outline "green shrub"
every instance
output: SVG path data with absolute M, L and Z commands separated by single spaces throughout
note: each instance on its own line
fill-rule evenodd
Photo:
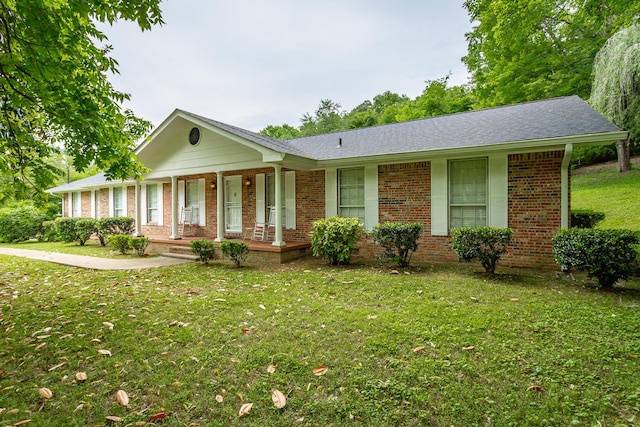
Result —
M 311 240 L 313 255 L 320 257 L 328 261 L 330 265 L 345 264 L 349 264 L 351 258 L 352 248 L 359 240 L 365 231 L 359 218 L 354 218 L 330 217 L 332 218 L 318 220 L 313 223 L 313 230 L 311 233 Z
M 587 272 L 589 277 L 596 279 L 600 286 L 610 288 L 619 280 L 628 279 L 633 273 L 633 268 L 637 255 L 634 245 L 640 244 L 640 237 L 637 232 L 628 230 L 582 229 L 561 230 L 552 238 L 555 260 L 566 272 L 572 268 Z
M 382 257 L 397 263 L 401 267 L 408 267 L 412 253 L 418 249 L 418 240 L 423 230 L 423 224 L 416 222 L 411 223 L 393 222 L 386 222 L 377 225 L 372 231 L 371 234 L 373 241 L 384 248 Z
M 39 242 L 55 242 L 60 240 L 57 229 L 55 221 L 44 221 L 41 228 L 40 232 L 36 236 Z
M 113 217 L 111 218 L 102 218 L 98 220 L 97 231 L 98 237 L 102 246 L 106 245 L 108 236 L 121 234 L 124 235 L 131 235 L 135 230 L 135 222 L 134 218 L 128 217 Z
M 138 256 L 144 256 L 147 248 L 148 247 L 150 243 L 150 239 L 145 237 L 131 237 L 130 240 L 130 245 L 132 249 L 136 252 Z
M 220 248 L 223 255 L 231 259 L 235 264 L 238 268 L 245 261 L 249 253 L 249 247 L 246 243 L 238 241 L 224 241 L 220 243 Z
M 214 258 L 215 250 L 215 246 L 213 242 L 208 240 L 203 239 L 201 240 L 197 240 L 191 241 L 190 246 L 193 253 L 198 256 L 198 260 L 203 262 L 204 264 L 208 264 L 209 261 Z
M 128 235 L 120 234 L 115 234 L 107 237 L 107 241 L 110 246 L 124 255 L 131 249 L 131 241 L 132 237 Z
M 482 265 L 487 273 L 494 274 L 497 263 L 503 254 L 507 252 L 507 248 L 511 241 L 513 231 L 509 228 L 483 227 L 463 227 L 452 229 L 451 233 L 452 241 L 452 249 L 458 257 L 467 262 L 478 260 Z
M 42 211 L 29 203 L 20 203 L 10 207 L 0 209 L 0 241 L 9 243 L 25 241 L 35 237 L 41 232 L 42 224 L 46 219 L 46 214 Z
M 598 212 L 590 210 L 571 210 L 571 228 L 593 228 L 600 222 L 604 220 L 605 216 L 604 212 Z
M 68 243 L 76 241 L 76 222 L 81 218 L 65 217 L 58 217 L 55 221 L 58 236 L 63 242 Z
M 97 230 L 97 220 L 90 218 L 79 218 L 75 223 L 76 236 L 75 240 L 79 242 L 82 247 Z

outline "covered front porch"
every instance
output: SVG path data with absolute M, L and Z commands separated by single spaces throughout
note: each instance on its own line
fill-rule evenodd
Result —
M 311 254 L 311 244 L 308 242 L 300 242 L 292 241 L 288 242 L 283 246 L 273 246 L 271 242 L 255 241 L 248 239 L 237 239 L 248 244 L 250 250 L 247 263 L 255 263 L 259 264 L 274 263 L 280 264 L 300 258 Z M 206 237 L 185 236 L 178 240 L 173 239 L 166 235 L 146 235 L 151 241 L 147 252 L 155 254 L 162 254 L 166 256 L 184 257 L 193 255 L 190 248 L 191 241 L 204 239 L 214 241 L 214 238 Z M 215 259 L 221 259 L 221 253 L 218 247 L 216 251 Z

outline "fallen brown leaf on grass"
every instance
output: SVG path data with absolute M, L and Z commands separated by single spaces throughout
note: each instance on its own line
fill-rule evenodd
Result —
M 114 329 L 114 325 L 112 323 L 108 322 L 103 322 L 102 324 L 107 327 L 108 327 L 109 330 L 113 330 Z
M 418 353 L 424 351 L 425 347 L 424 346 L 420 346 L 413 349 L 413 351 L 414 353 Z
M 284 394 L 278 390 L 273 388 L 272 393 L 272 400 L 275 406 L 279 409 L 283 408 L 286 404 L 286 398 Z
M 321 376 L 325 374 L 328 370 L 328 367 L 324 365 L 322 365 L 315 367 L 313 370 L 313 374 L 317 376 Z
M 98 352 L 99 354 L 109 356 L 109 357 L 112 356 L 111 352 L 108 350 L 99 349 Z
M 475 349 L 475 346 L 471 345 L 472 346 L 463 347 L 462 350 L 469 351 L 471 351 Z
M 108 416 L 107 415 L 106 420 L 113 422 L 122 422 L 123 420 L 122 418 L 115 416 Z
M 80 372 L 76 373 L 76 379 L 79 381 L 83 381 L 87 380 L 87 374 L 84 372 Z
M 44 398 L 45 399 L 51 399 L 53 395 L 52 391 L 50 389 L 46 388 L 42 387 L 44 388 L 40 388 L 39 391 L 40 396 Z
M 151 421 L 155 421 L 163 419 L 173 414 L 171 413 L 173 412 L 163 412 L 152 415 L 150 418 Z
M 241 407 L 238 414 L 238 417 L 241 418 L 247 415 L 248 415 L 252 408 L 253 404 L 254 403 L 246 403 L 241 406 Z
M 116 395 L 116 399 L 121 405 L 126 407 L 130 407 L 129 402 L 129 397 L 127 393 L 123 390 L 119 390 Z
M 278 367 L 274 364 L 270 364 L 267 368 L 267 372 L 271 374 L 275 373 L 277 368 Z
M 532 391 L 541 392 L 543 391 L 543 387 L 539 385 L 532 385 L 527 388 L 527 391 Z

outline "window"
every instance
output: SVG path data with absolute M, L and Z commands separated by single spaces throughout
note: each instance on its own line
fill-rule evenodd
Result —
M 186 185 L 185 206 L 192 207 L 192 224 L 199 225 L 200 214 L 199 205 L 200 207 L 199 196 L 199 184 L 198 180 L 187 180 Z
M 365 218 L 365 185 L 364 168 L 354 168 L 352 169 L 342 169 L 338 171 L 338 215 L 342 217 L 353 217 L 360 218 L 364 224 Z
M 486 226 L 487 210 L 487 159 L 474 159 L 470 160 L 449 161 L 449 227 L 452 228 L 468 226 L 473 227 L 482 226 Z
M 124 187 L 115 187 L 113 190 L 114 214 L 115 217 L 119 217 L 126 216 L 126 212 L 124 210 Z
M 269 213 L 271 208 L 275 208 L 276 204 L 275 193 L 275 174 L 270 174 L 266 176 L 266 207 L 265 218 L 267 222 L 271 219 L 274 223 L 276 218 L 269 218 Z M 282 223 L 286 225 L 286 213 L 285 180 L 285 175 L 283 172 L 281 175 L 281 197 Z
M 76 192 L 72 193 L 72 211 L 71 216 L 74 217 L 80 217 L 82 216 L 81 209 L 81 193 L 79 192 Z
M 154 184 L 152 185 L 147 185 L 146 190 L 147 219 L 147 223 L 158 223 L 158 186 Z

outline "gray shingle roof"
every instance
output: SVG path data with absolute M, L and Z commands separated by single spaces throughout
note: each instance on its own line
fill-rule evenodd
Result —
M 312 159 L 321 160 L 404 153 L 479 146 L 581 135 L 586 135 L 619 131 L 621 130 L 603 117 L 577 96 L 564 97 L 455 114 L 387 125 L 359 129 L 290 140 L 286 142 L 309 154 Z M 340 137 L 343 145 L 338 147 Z
M 107 182 L 106 178 L 105 173 L 100 173 L 95 175 L 58 186 L 47 190 L 48 192 L 57 193 L 71 191 L 75 191 L 82 188 L 86 186 L 91 186 L 97 184 L 101 184 Z

